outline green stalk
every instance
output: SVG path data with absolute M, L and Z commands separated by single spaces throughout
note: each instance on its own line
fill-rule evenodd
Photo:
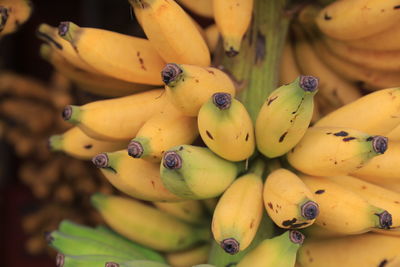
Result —
M 237 56 L 230 58 L 222 52 L 215 60 L 218 65 L 222 65 L 224 69 L 229 73 L 237 84 L 238 90 L 237 96 L 246 107 L 254 123 L 261 107 L 265 100 L 272 91 L 277 88 L 278 82 L 278 73 L 281 55 L 290 19 L 289 13 L 285 8 L 290 0 L 254 0 L 253 20 L 249 30 L 243 40 L 240 52 Z

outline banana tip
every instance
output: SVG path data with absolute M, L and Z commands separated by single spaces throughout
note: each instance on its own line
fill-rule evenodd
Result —
M 381 212 L 383 213 L 378 214 L 379 218 L 380 228 L 385 229 L 390 229 L 390 228 L 392 225 L 392 216 L 389 212 L 385 211 Z
M 299 83 L 301 88 L 305 91 L 308 92 L 314 92 L 317 90 L 319 82 L 318 78 L 311 76 L 302 75 L 301 74 Z
M 109 167 L 109 159 L 106 153 L 100 153 L 92 158 L 92 163 L 98 168 L 105 168 Z
M 168 151 L 164 153 L 163 158 L 163 166 L 168 169 L 174 170 L 175 169 L 180 169 L 182 166 L 182 159 L 177 152 L 173 151 Z
M 9 12 L 8 8 L 4 7 L 5 6 L 0 6 L 0 32 L 5 26 L 5 25 L 7 22 L 9 16 Z
M 69 30 L 69 28 L 70 22 L 66 21 L 63 21 L 62 23 L 61 21 L 58 27 L 58 32 L 60 36 L 66 36 L 66 35 Z
M 224 251 L 232 255 L 233 255 L 239 252 L 240 250 L 240 244 L 236 239 L 232 238 L 227 238 L 229 239 L 223 239 L 225 240 L 221 241 L 221 244 L 220 244 Z
M 318 204 L 313 201 L 308 201 L 302 205 L 301 208 L 301 215 L 305 218 L 309 220 L 313 220 L 314 219 L 318 216 L 319 212 L 319 209 Z
M 229 57 L 234 57 L 238 55 L 239 53 L 240 52 L 236 50 L 232 47 L 229 48 L 229 49 L 225 51 L 225 54 Z
M 119 267 L 120 265 L 118 263 L 112 262 L 107 262 L 105 265 L 105 267 Z
M 67 121 L 71 119 L 73 112 L 72 106 L 70 105 L 69 105 L 65 107 L 62 112 L 62 118 Z
M 379 154 L 384 154 L 387 149 L 388 145 L 388 138 L 383 136 L 376 136 L 372 137 L 372 145 L 375 152 Z
M 305 236 L 300 232 L 296 230 L 289 230 L 289 237 L 291 241 L 292 242 L 296 244 L 302 244 L 304 242 Z
M 44 237 L 47 243 L 50 244 L 54 241 L 54 239 L 51 234 L 51 232 L 45 232 L 44 235 Z
M 143 156 L 144 149 L 140 142 L 133 140 L 128 144 L 127 150 L 129 155 L 134 158 L 141 158 L 142 154 Z
M 56 266 L 58 267 L 62 267 L 64 266 L 65 256 L 63 254 L 59 253 L 57 253 L 56 260 Z
M 177 80 L 180 75 L 183 71 L 178 64 L 172 63 L 168 63 L 161 72 L 162 80 L 166 85 L 170 85 L 173 82 Z
M 212 95 L 212 100 L 215 106 L 220 109 L 222 110 L 229 109 L 231 105 L 232 101 L 232 96 L 228 93 L 219 92 Z

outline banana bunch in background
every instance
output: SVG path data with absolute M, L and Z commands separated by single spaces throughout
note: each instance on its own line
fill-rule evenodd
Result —
M 241 267 L 260 266 L 294 266 L 296 262 L 302 266 L 384 266 L 400 255 L 395 249 L 400 241 L 397 228 L 400 224 L 400 189 L 399 171 L 400 155 L 400 82 L 396 46 L 389 42 L 374 50 L 373 35 L 383 39 L 386 31 L 397 30 L 395 22 L 400 21 L 400 1 L 372 1 L 354 0 L 350 8 L 348 1 L 338 0 L 324 7 L 308 6 L 303 8 L 292 22 L 291 32 L 283 51 L 280 76 L 281 84 L 266 98 L 256 118 L 252 119 L 239 97 L 240 93 L 237 83 L 223 69 L 211 65 L 212 53 L 220 33 L 224 52 L 231 57 L 240 53 L 241 43 L 251 21 L 253 1 L 235 0 L 194 1 L 152 0 L 128 0 L 147 38 L 135 37 L 64 21 L 56 27 L 45 24 L 39 26 L 37 35 L 42 40 L 41 55 L 80 88 L 106 98 L 79 105 L 66 105 L 62 112 L 62 119 L 74 126 L 67 131 L 50 137 L 49 143 L 52 150 L 60 150 L 73 157 L 91 161 L 109 182 L 125 196 L 98 193 L 91 196 L 92 204 L 112 230 L 100 227 L 95 229 L 64 222 L 55 230 L 46 235 L 49 245 L 60 253 L 57 259 L 57 266 L 172 266 L 179 267 L 202 266 L 229 266 L 234 263 Z M 215 20 L 215 24 L 203 31 L 179 4 L 195 13 Z M 360 90 L 360 81 L 363 88 L 375 90 L 367 95 Z M 345 255 L 340 246 L 345 247 L 354 254 Z M 368 252 L 361 249 L 365 241 Z M 220 260 L 212 256 L 219 253 Z

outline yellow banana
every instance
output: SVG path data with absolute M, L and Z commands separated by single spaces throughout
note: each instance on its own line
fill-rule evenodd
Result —
M 98 193 L 91 196 L 91 201 L 94 206 L 100 213 L 108 225 L 115 231 L 129 239 L 156 250 L 167 252 L 177 251 L 185 249 L 190 247 L 201 241 L 208 241 L 209 237 L 209 230 L 205 228 L 196 227 L 192 225 L 185 223 L 174 217 L 160 211 L 155 208 L 133 199 L 116 196 L 109 196 Z M 163 225 L 160 227 L 160 222 Z
M 213 10 L 213 0 L 177 0 L 177 2 L 185 7 L 197 15 L 199 15 L 208 18 L 213 18 L 214 15 Z
M 392 227 L 400 227 L 400 194 L 384 188 L 351 176 L 330 176 L 326 178 L 328 179 L 353 192 L 354 192 L 362 197 L 371 204 L 375 206 L 380 207 L 388 211 L 392 216 Z
M 264 206 L 270 217 L 279 227 L 290 229 L 302 228 L 307 227 L 314 223 L 316 217 L 318 216 L 319 208 L 312 193 L 310 191 L 297 175 L 288 170 L 281 168 L 270 173 L 265 181 L 263 194 Z
M 143 91 L 153 88 L 153 86 L 128 82 L 110 77 L 99 73 L 94 73 L 78 68 L 70 63 L 61 55 L 47 44 L 41 44 L 40 51 L 41 56 L 51 64 L 52 64 L 55 69 L 73 82 L 81 89 L 90 93 L 97 95 L 112 97 L 117 97 L 124 96 Z
M 351 102 L 361 97 L 361 94 L 356 86 L 340 77 L 323 63 L 302 30 L 298 26 L 294 26 L 296 38 L 294 48 L 296 60 L 303 75 L 311 75 L 319 78 L 319 88 L 318 97 L 323 98 L 327 103 L 335 108 L 337 108 L 343 105 Z
M 197 116 L 202 105 L 210 99 L 213 94 L 219 92 L 228 93 L 235 97 L 235 86 L 229 76 L 219 69 L 210 67 L 203 67 L 191 65 L 179 64 L 170 63 L 166 65 L 161 74 L 164 82 L 167 94 L 171 102 L 184 114 L 190 116 Z
M 84 133 L 78 127 L 74 127 L 59 135 L 52 135 L 49 140 L 49 145 L 52 150 L 57 151 L 62 151 L 76 158 L 85 160 L 90 159 L 94 156 L 102 152 L 111 152 L 119 150 L 126 147 L 127 142 L 114 142 L 102 141 L 94 139 L 88 136 Z
M 164 90 L 159 89 L 152 90 L 137 94 L 119 98 L 95 101 L 81 106 L 66 106 L 62 113 L 64 120 L 76 125 L 90 137 L 101 140 L 128 140 L 133 138 L 144 123 L 154 114 L 161 112 L 167 101 Z
M 215 93 L 207 102 L 203 104 L 198 114 L 198 128 L 202 139 L 209 149 L 224 159 L 232 161 L 241 161 L 247 159 L 254 153 L 255 147 L 255 139 L 253 125 L 251 118 L 244 105 L 239 101 L 235 99 L 228 93 Z
M 372 136 L 363 132 L 349 128 L 329 127 L 313 127 L 308 129 L 306 133 L 299 143 L 286 155 L 289 162 L 293 167 L 302 172 L 311 175 L 322 176 L 343 175 L 351 173 L 367 164 L 373 157 L 383 154 L 386 150 L 388 145 L 388 138 L 381 136 Z
M 0 0 L 0 38 L 6 35 L 14 32 L 18 30 L 20 26 L 26 22 L 30 17 L 32 13 L 33 9 L 33 3 L 29 0 Z
M 160 178 L 159 169 L 159 164 L 151 163 L 141 159 L 135 159 L 129 156 L 126 150 L 122 150 L 114 152 L 97 154 L 92 160 L 93 164 L 100 169 L 102 173 L 109 182 L 119 190 L 134 198 L 151 201 L 180 201 L 182 199 L 168 191 L 164 186 Z
M 172 202 L 153 202 L 154 206 L 160 210 L 164 212 L 172 215 L 186 222 L 194 224 L 201 224 L 205 222 L 206 215 L 205 210 L 201 202 L 196 200 L 186 200 L 188 201 Z
M 297 64 L 294 53 L 293 49 L 293 45 L 292 45 L 290 40 L 288 39 L 285 43 L 282 54 L 280 66 L 279 77 L 279 84 L 282 85 L 288 84 L 292 82 L 298 77 L 302 74 Z
M 295 265 L 297 251 L 301 246 L 305 238 L 303 234 L 298 231 L 294 230 L 289 230 L 278 236 L 263 241 L 247 254 L 243 258 L 236 266 L 239 267 L 292 267 Z
M 166 188 L 177 195 L 187 199 L 207 199 L 221 195 L 229 186 L 234 180 L 243 167 L 243 163 L 236 163 L 225 160 L 219 157 L 207 148 L 188 145 L 182 145 L 171 148 L 164 153 L 160 168 L 161 178 Z
M 110 76 L 116 78 L 130 82 L 157 85 L 161 84 L 160 72 L 165 64 L 148 40 L 101 29 L 85 27 L 81 27 L 71 22 L 61 22 L 59 26 L 59 35 L 70 43 L 82 59 L 92 67 L 100 72 Z
M 216 24 L 211 24 L 211 25 L 206 28 L 205 27 L 204 33 L 205 31 L 205 39 L 207 43 L 209 49 L 211 53 L 214 53 L 216 51 L 220 35 L 217 27 Z
M 324 42 L 335 55 L 342 59 L 347 60 L 361 67 L 390 72 L 400 71 L 400 51 L 386 51 L 364 50 L 355 48 L 350 46 L 345 42 L 332 39 L 328 38 L 324 38 Z
M 281 156 L 286 153 L 298 143 L 305 133 L 311 121 L 314 103 L 313 98 L 317 91 L 318 83 L 318 79 L 312 76 L 300 76 L 289 84 L 281 86 L 270 94 L 259 111 L 256 121 L 255 128 L 257 147 L 260 152 L 266 156 L 271 158 Z
M 211 227 L 214 238 L 224 251 L 232 255 L 244 250 L 250 245 L 254 238 L 260 224 L 263 212 L 263 205 L 262 196 L 263 184 L 262 179 L 259 174 L 250 172 L 241 176 L 230 185 L 219 200 L 214 212 Z
M 350 40 L 357 39 L 373 35 L 382 31 L 396 24 L 400 21 L 400 0 L 394 0 L 381 1 L 371 0 L 355 0 L 351 1 L 339 0 L 328 5 L 320 11 L 316 19 L 317 24 L 321 31 L 327 35 L 337 39 L 346 40 Z
M 307 239 L 298 252 L 298 261 L 302 267 L 335 267 L 339 266 L 343 267 L 366 266 L 376 266 L 380 267 L 397 266 L 389 264 L 399 255 L 398 250 L 400 243 L 400 238 L 391 236 L 381 235 L 373 233 L 368 233 L 366 234 L 326 239 Z
M 198 131 L 196 118 L 183 115 L 180 111 L 175 108 L 172 104 L 168 103 L 162 111 L 153 115 L 149 120 L 144 123 L 137 133 L 136 137 L 129 142 L 128 149 L 129 155 L 135 158 L 140 158 L 155 162 L 160 162 L 163 154 L 165 151 L 174 146 L 185 144 L 190 144 L 195 140 L 198 135 Z
M 388 140 L 395 141 L 400 141 L 400 124 L 398 124 L 398 125 L 388 132 L 387 131 L 386 136 L 390 139 Z
M 188 14 L 173 0 L 129 0 L 130 3 L 134 10 L 136 16 L 152 46 L 156 49 L 165 62 L 173 62 L 181 64 L 190 64 L 202 66 L 210 66 L 210 54 L 206 42 Z
M 314 223 L 333 232 L 348 234 L 357 234 L 369 231 L 375 228 L 389 229 L 392 224 L 392 217 L 390 213 L 380 207 L 377 207 L 367 202 L 364 198 L 349 190 L 324 177 L 315 177 L 302 175 L 301 178 L 308 188 L 314 193 L 314 197 L 319 206 L 319 214 Z
M 366 95 L 353 102 L 346 105 L 326 115 L 316 122 L 315 127 L 347 127 L 356 129 L 370 134 L 379 135 L 385 135 L 395 128 L 398 125 L 400 125 L 400 109 L 398 108 L 400 105 L 400 87 L 396 88 L 390 88 L 377 91 Z
M 239 53 L 242 40 L 243 37 L 249 27 L 252 16 L 254 1 L 252 0 L 213 0 L 214 19 L 223 39 L 223 44 L 225 52 L 229 56 L 234 56 Z
M 187 267 L 207 262 L 209 253 L 211 248 L 210 244 L 204 244 L 187 250 L 178 252 L 168 253 L 166 255 L 167 262 L 172 266 L 170 267 Z

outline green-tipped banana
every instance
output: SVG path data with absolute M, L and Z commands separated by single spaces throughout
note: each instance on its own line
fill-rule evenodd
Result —
M 136 261 L 131 261 L 119 263 L 110 263 L 107 265 L 106 263 L 105 267 L 172 267 L 169 265 L 160 263 L 152 261 L 138 260 L 134 260 Z
M 49 245 L 55 249 L 62 254 L 78 256 L 83 255 L 108 255 L 122 258 L 127 260 L 131 260 L 135 259 L 135 255 L 130 253 L 113 247 L 113 244 L 105 244 L 91 239 L 64 234 L 59 231 L 53 231 L 46 234 L 46 239 Z
M 110 255 L 88 255 L 76 256 L 66 255 L 59 253 L 58 253 L 56 257 L 56 266 L 59 267 L 102 267 L 106 266 L 107 263 L 124 262 L 126 261 L 126 259 Z M 111 264 L 110 267 L 112 266 Z
M 286 153 L 298 143 L 305 133 L 310 123 L 313 114 L 314 102 L 313 98 L 317 91 L 318 83 L 318 79 L 312 76 L 299 76 L 296 80 L 289 84 L 280 87 L 271 93 L 263 105 L 257 117 L 255 128 L 257 147 L 260 152 L 266 156 L 271 158 L 281 156 Z
M 198 116 L 198 126 L 201 137 L 208 147 L 216 154 L 225 159 L 232 161 L 240 161 L 249 158 L 253 153 L 255 149 L 255 141 L 253 124 L 248 112 L 242 103 L 234 98 L 228 93 L 216 93 L 212 95 L 211 99 L 201 106 Z
M 159 168 L 159 164 L 154 163 L 141 159 L 133 158 L 129 156 L 126 150 L 122 150 L 110 153 L 102 153 L 95 156 L 92 160 L 95 166 L 99 168 L 103 174 L 116 188 L 132 197 L 143 200 L 154 201 L 178 201 L 182 199 L 168 191 L 164 186 L 160 178 Z
M 292 267 L 295 265 L 296 257 L 297 252 L 304 240 L 304 235 L 298 231 L 294 230 L 290 230 L 276 237 L 269 239 L 267 239 L 260 243 L 256 248 L 251 251 L 238 263 L 237 267 Z
M 98 193 L 91 197 L 92 203 L 101 214 L 104 219 L 111 228 L 122 235 L 138 243 L 157 250 L 162 251 L 169 252 L 181 250 L 188 248 L 199 242 L 209 240 L 210 234 L 207 228 L 196 227 L 180 220 L 171 215 L 162 212 L 155 208 L 140 202 L 136 200 L 122 197 L 113 196 L 109 196 Z
M 237 176 L 240 170 L 240 165 L 223 159 L 215 154 L 207 148 L 188 145 L 180 145 L 172 148 L 164 153 L 161 165 L 161 178 L 166 188 L 173 193 L 183 198 L 190 199 L 205 199 L 215 197 L 221 195 Z
M 59 226 L 59 230 L 61 233 L 78 237 L 92 239 L 92 240 L 111 245 L 115 248 L 121 251 L 125 251 L 126 253 L 131 255 L 137 259 L 144 259 L 156 261 L 161 262 L 165 262 L 165 258 L 157 252 L 151 249 L 144 247 L 125 238 L 111 231 L 107 232 L 85 226 L 74 223 L 68 220 L 63 220 Z

